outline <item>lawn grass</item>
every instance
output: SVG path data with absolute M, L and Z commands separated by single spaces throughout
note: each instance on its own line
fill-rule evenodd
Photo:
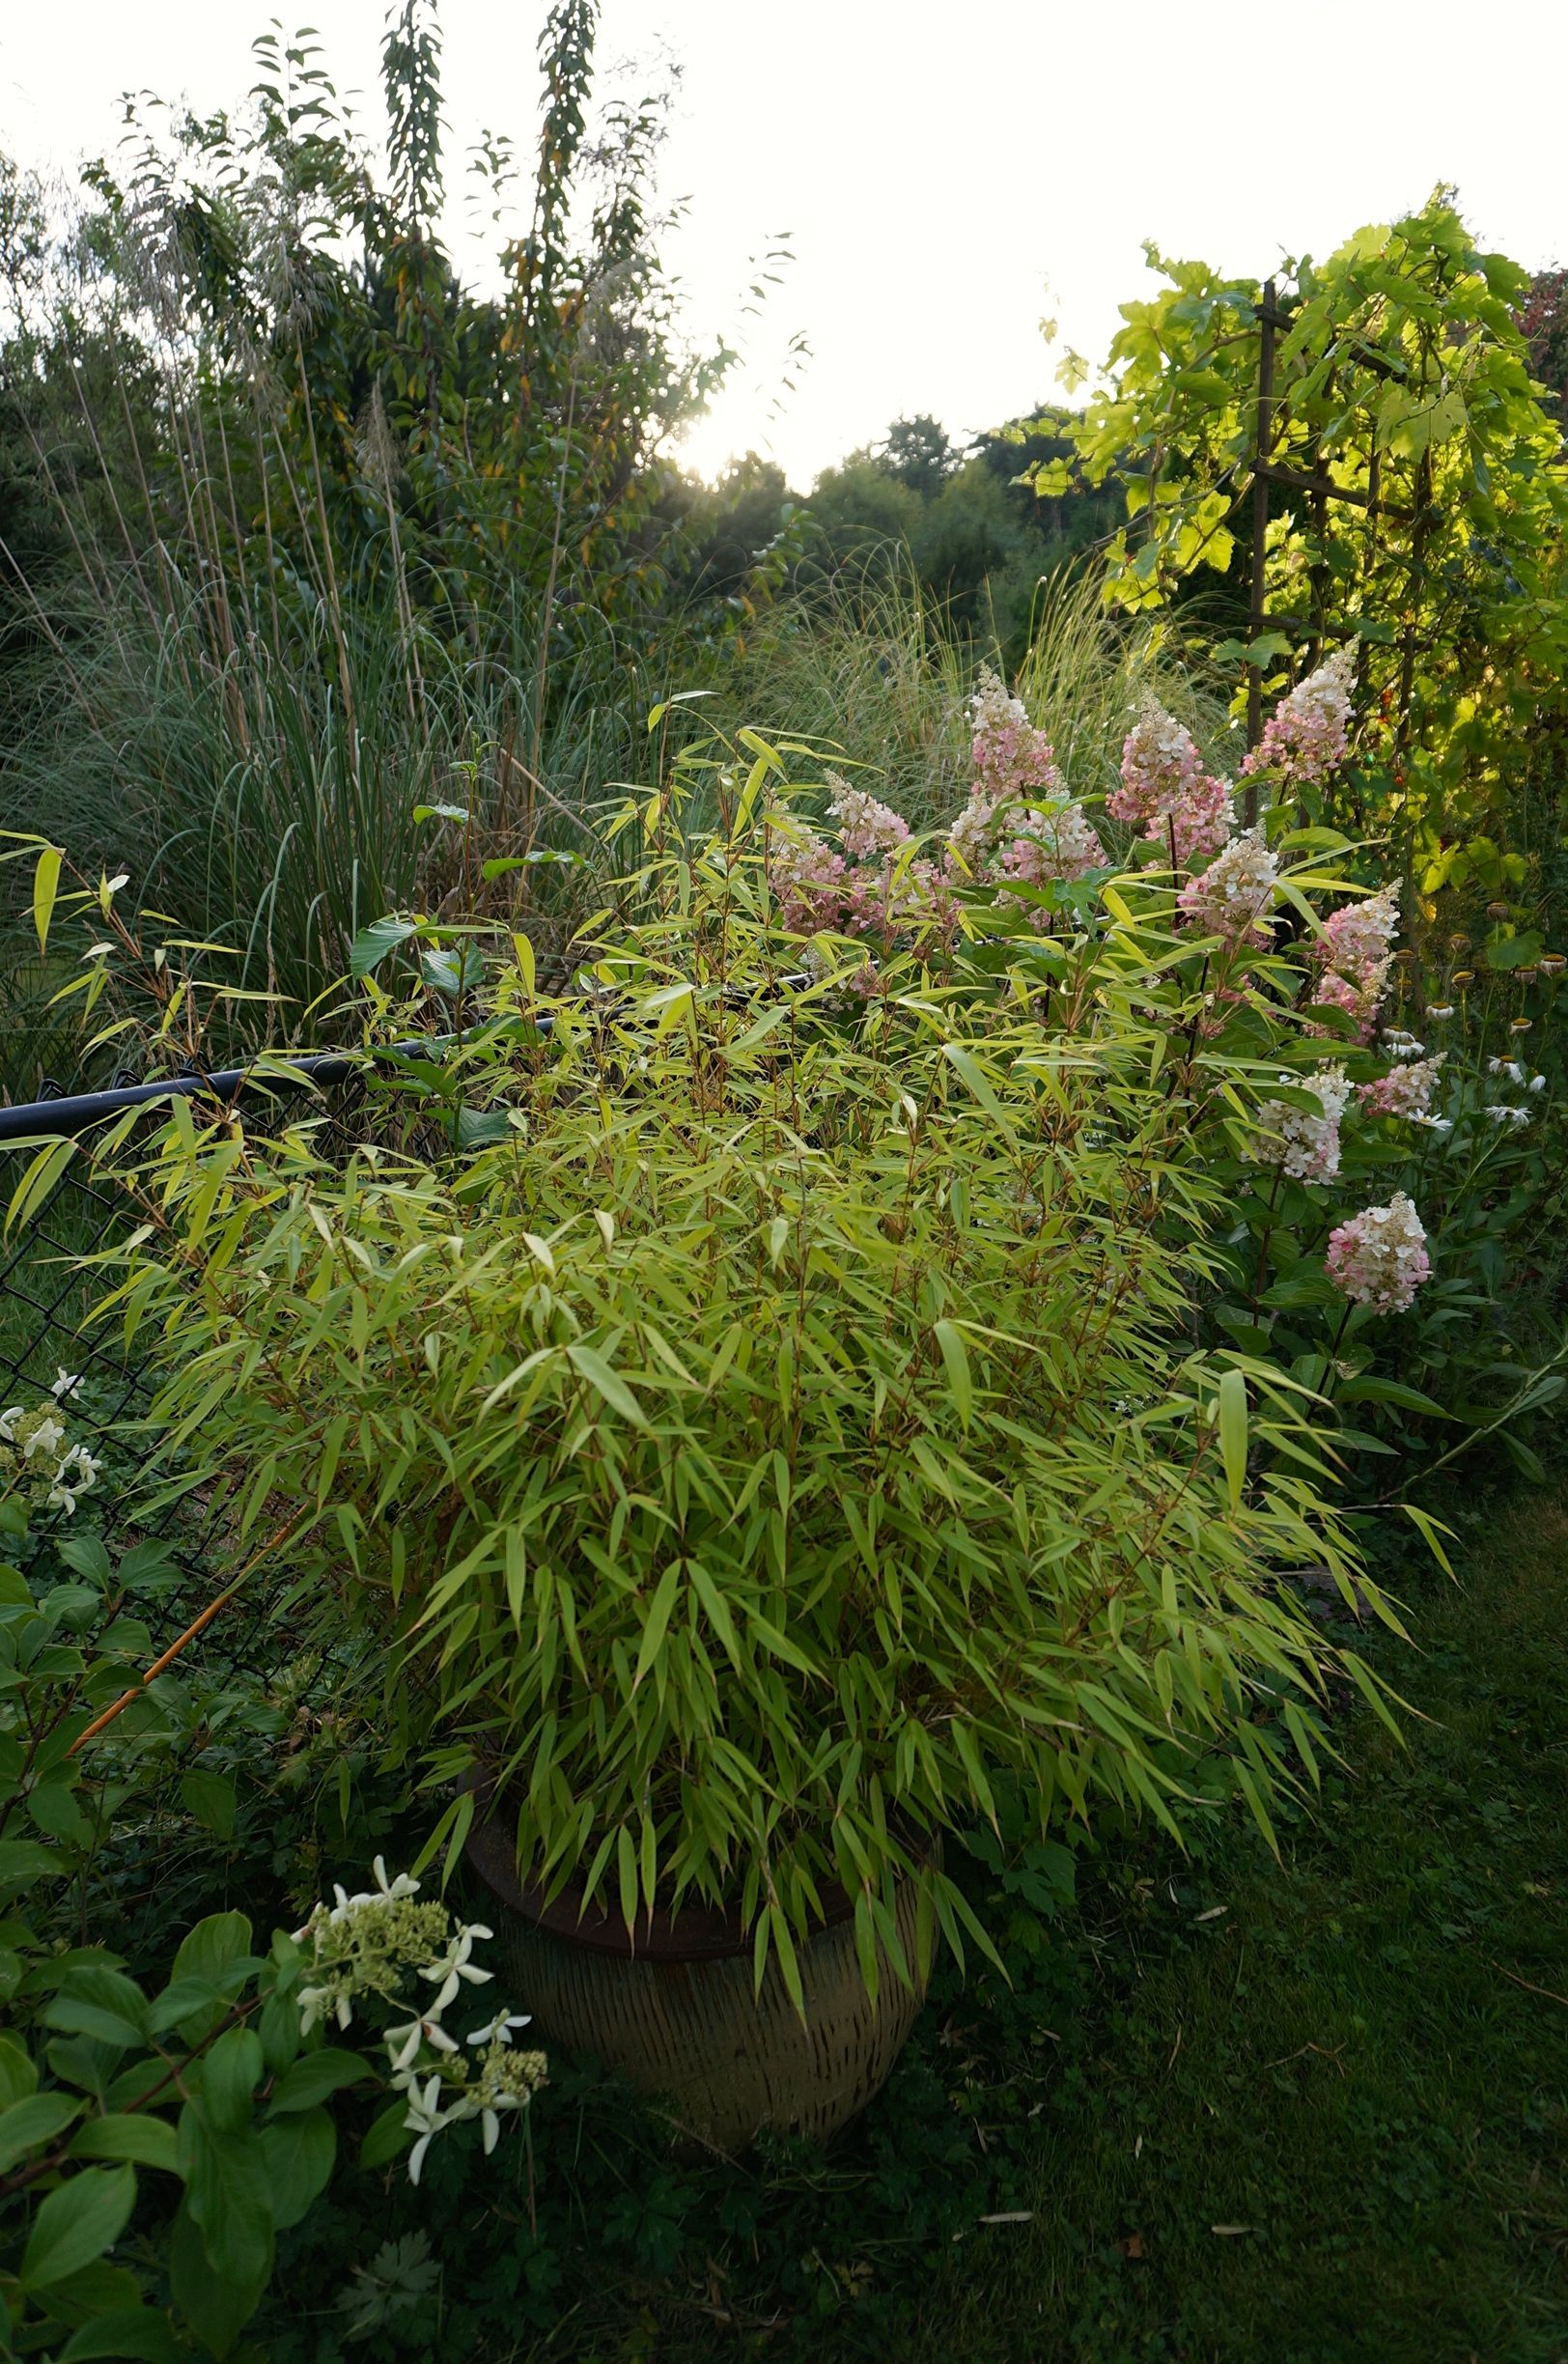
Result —
M 1568 1506 L 1560 1494 L 1528 1496 L 1461 1561 L 1462 1580 L 1416 1604 L 1421 1654 L 1379 1652 L 1423 1717 L 1403 1751 L 1363 1713 L 1349 1717 L 1343 1737 L 1352 1771 L 1330 1782 L 1320 1818 L 1290 1836 L 1284 1872 L 1238 1848 L 1142 1887 L 1091 1936 L 1099 1965 L 1081 2048 L 1048 2098 L 1025 2195 L 1031 2222 L 974 2228 L 927 2292 L 902 2353 L 911 2359 L 1260 2360 L 1284 2364 L 1561 2364 L 1568 2349 Z

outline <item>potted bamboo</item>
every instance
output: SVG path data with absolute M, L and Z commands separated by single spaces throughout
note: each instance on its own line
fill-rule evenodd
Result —
M 1000 1777 L 1032 1802 L 1042 1833 L 1067 1815 L 1179 1812 L 1192 1753 L 1234 1741 L 1249 1795 L 1265 1795 L 1278 1754 L 1249 1711 L 1256 1680 L 1313 1690 L 1327 1648 L 1274 1572 L 1308 1562 L 1351 1579 L 1347 1540 L 1301 1467 L 1279 1458 L 1248 1478 L 1246 1389 L 1235 1367 L 1192 1351 L 1186 1309 L 1226 1199 L 1193 1163 L 1194 1103 L 1149 1055 L 1156 1030 L 1186 1027 L 1178 993 L 1163 1019 L 1112 930 L 1081 918 L 1048 943 L 991 909 L 970 958 L 951 897 L 931 896 L 933 936 L 884 894 L 882 933 L 780 930 L 776 880 L 794 824 L 782 807 L 641 876 L 648 917 L 599 942 L 577 996 L 546 1005 L 511 960 L 490 975 L 478 1040 L 451 1055 L 469 1107 L 459 1154 L 431 1166 L 368 1151 L 331 1166 L 301 1136 L 235 1155 L 232 1122 L 162 1149 L 159 1227 L 136 1247 L 123 1297 L 169 1341 L 161 1412 L 181 1451 L 232 1481 L 238 1535 L 294 1502 L 291 1549 L 315 1548 L 322 1598 L 390 1653 L 389 1715 L 421 1684 L 430 1700 L 429 1781 L 447 1797 L 432 1849 L 467 1858 L 496 1902 L 518 1993 L 546 2043 L 584 2047 L 671 2101 L 680 2124 L 728 2148 L 766 2125 L 828 2132 L 874 2092 L 910 2028 L 936 1947 L 990 1950 L 940 1841 L 993 1813 Z M 1224 1052 L 1209 1048 L 1202 1090 L 1230 1086 Z

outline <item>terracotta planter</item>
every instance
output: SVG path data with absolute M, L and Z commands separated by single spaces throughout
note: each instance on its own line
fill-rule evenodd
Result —
M 839 1892 L 827 1900 L 828 1919 L 799 1950 L 805 2014 L 803 2026 L 771 1961 L 755 1996 L 751 1938 L 733 1919 L 696 1908 L 639 1922 L 634 1951 L 620 1917 L 597 1904 L 585 1913 L 572 1889 L 548 1905 L 518 1881 L 510 1835 L 501 1821 L 477 1820 L 466 1843 L 467 1858 L 499 1906 L 496 1925 L 517 2007 L 531 2012 L 542 2044 L 593 2055 L 644 2095 L 664 2099 L 684 2133 L 727 2153 L 741 2149 L 764 2128 L 824 2140 L 854 2118 L 882 2086 L 912 2027 L 924 1994 L 909 1992 L 884 1964 L 876 2006 L 868 2001 L 857 1962 L 851 1901 Z M 908 1960 L 915 1961 L 915 1895 L 907 1885 L 897 1898 L 896 1922 Z

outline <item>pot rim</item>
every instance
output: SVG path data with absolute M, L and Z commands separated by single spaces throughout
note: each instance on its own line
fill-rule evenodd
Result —
M 502 1903 L 546 1932 L 593 1953 L 659 1962 L 687 1963 L 733 1958 L 751 1954 L 756 1930 L 736 1912 L 698 1902 L 685 1903 L 674 1914 L 659 1905 L 639 1914 L 631 1933 L 618 1911 L 599 1900 L 585 1903 L 580 1879 L 571 1878 L 552 1899 L 539 1882 L 519 1880 L 513 1843 L 494 1808 L 493 1789 L 478 1781 L 479 1808 L 464 1843 L 464 1853 L 483 1882 Z M 824 1915 L 811 1931 L 812 1936 L 840 1926 L 854 1916 L 854 1898 L 836 1882 L 824 1882 L 820 1890 Z M 928 1844 L 928 1861 L 939 1854 L 939 1843 Z

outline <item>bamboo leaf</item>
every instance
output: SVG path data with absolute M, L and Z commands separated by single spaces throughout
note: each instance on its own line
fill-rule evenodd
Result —
M 944 1318 L 935 1324 L 934 1329 L 962 1425 L 967 1430 L 972 1417 L 973 1395 L 967 1350 L 963 1335 L 951 1320 Z
M 632 1686 L 633 1692 L 638 1688 L 657 1659 L 663 1643 L 678 1595 L 683 1562 L 677 1559 L 666 1568 L 658 1585 L 643 1630 Z
M 580 1342 L 572 1342 L 566 1349 L 568 1359 L 579 1375 L 591 1385 L 610 1408 L 639 1429 L 647 1429 L 648 1422 L 639 1403 L 625 1381 L 609 1366 L 596 1350 Z
M 32 893 L 32 913 L 41 954 L 46 951 L 50 924 L 57 898 L 63 858 L 61 851 L 51 845 L 43 848 L 36 863 Z
M 942 1046 L 943 1055 L 975 1099 L 1004 1134 L 1011 1135 L 1011 1122 L 993 1086 L 973 1054 L 961 1045 L 946 1041 Z
M 1248 1411 L 1245 1377 L 1239 1369 L 1229 1369 L 1221 1376 L 1218 1392 L 1218 1424 L 1220 1444 L 1232 1510 L 1240 1509 L 1246 1483 L 1248 1443 Z

